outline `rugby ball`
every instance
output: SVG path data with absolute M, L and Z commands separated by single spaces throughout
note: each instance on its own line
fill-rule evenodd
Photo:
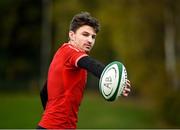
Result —
M 127 78 L 127 72 L 125 67 L 122 63 L 117 61 L 114 61 L 112 62 L 106 66 L 101 75 L 99 82 L 99 88 L 100 92 L 105 99 L 105 100 L 109 101 L 113 101 L 117 99 L 118 97 L 122 95 L 124 87 L 126 86 Z

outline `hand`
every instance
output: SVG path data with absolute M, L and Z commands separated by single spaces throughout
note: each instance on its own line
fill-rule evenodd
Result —
M 128 96 L 131 90 L 131 85 L 129 80 L 127 80 L 126 85 L 126 86 L 123 90 L 123 91 L 122 95 L 126 97 Z

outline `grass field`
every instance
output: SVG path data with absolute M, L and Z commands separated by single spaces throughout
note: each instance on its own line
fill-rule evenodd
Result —
M 148 107 L 148 105 L 143 104 L 133 100 L 121 98 L 116 101 L 117 102 L 112 103 L 105 101 L 100 95 L 96 94 L 89 93 L 85 92 L 84 99 L 82 103 L 80 108 L 79 117 L 78 128 L 160 128 L 159 119 L 156 114 L 155 108 Z M 0 101 L 1 102 L 0 109 L 0 128 L 35 128 L 43 110 L 42 109 L 39 97 L 35 94 L 0 94 Z

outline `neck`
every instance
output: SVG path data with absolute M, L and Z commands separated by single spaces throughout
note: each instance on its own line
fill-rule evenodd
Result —
M 68 43 L 76 47 L 77 46 L 75 42 L 71 40 L 70 39 Z
M 68 43 L 70 44 L 79 50 L 83 52 L 89 53 L 90 52 L 86 52 L 85 50 L 83 50 L 77 46 L 79 45 L 75 44 L 77 43 L 71 40 L 70 39 Z
M 74 41 L 70 40 L 68 43 L 74 46 L 75 48 L 80 49 Z

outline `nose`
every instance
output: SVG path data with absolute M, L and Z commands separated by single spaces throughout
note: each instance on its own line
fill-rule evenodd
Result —
M 88 42 L 91 43 L 93 42 L 93 40 L 92 36 L 89 36 L 88 38 Z

